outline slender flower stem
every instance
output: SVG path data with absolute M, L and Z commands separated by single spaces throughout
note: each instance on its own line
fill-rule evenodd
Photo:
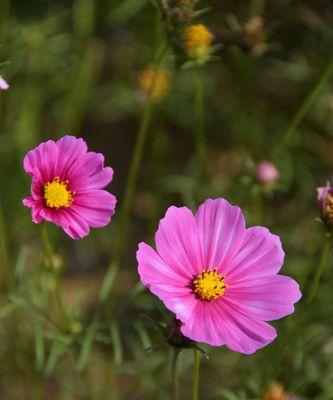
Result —
M 53 294 L 55 303 L 56 303 L 61 320 L 61 324 L 66 330 L 69 326 L 69 319 L 62 299 L 59 282 L 59 274 L 54 265 L 53 257 L 54 255 L 53 247 L 49 239 L 45 223 L 43 221 L 40 225 L 41 236 L 44 247 L 44 250 L 46 258 L 47 267 L 49 267 L 52 272 L 55 282 L 55 286 L 53 290 Z
M 306 305 L 307 307 L 311 305 L 316 297 L 318 290 L 321 278 L 325 268 L 330 250 L 330 235 L 327 235 L 324 245 L 319 265 L 316 270 L 315 277 L 314 275 L 313 281 L 308 298 L 307 297 Z
M 8 243 L 8 237 L 5 220 L 4 215 L 1 204 L 0 205 L 0 260 L 2 260 L 4 273 L 5 275 L 6 289 L 8 293 L 14 289 L 15 285 L 15 278 L 13 274 L 13 269 L 10 264 L 9 248 Z
M 308 296 L 304 303 L 304 308 L 301 313 L 299 313 L 294 325 L 284 341 L 280 344 L 280 350 L 272 371 L 269 381 L 271 381 L 275 379 L 279 372 L 281 365 L 289 347 L 295 337 L 298 337 L 298 334 L 305 319 L 309 310 L 310 305 L 312 304 L 317 295 L 320 282 L 321 278 L 326 266 L 331 244 L 330 241 L 330 235 L 328 234 L 323 247 L 318 267 L 317 267 Z
M 200 352 L 195 349 L 193 350 L 194 360 L 194 366 L 193 385 L 193 400 L 199 400 L 199 383 L 200 363 Z
M 204 132 L 204 95 L 203 84 L 201 74 L 199 70 L 195 70 L 195 125 L 194 132 L 195 130 L 196 147 L 197 157 L 201 163 L 201 167 L 203 171 L 205 162 L 206 150 L 206 146 Z
M 43 221 L 40 225 L 40 231 L 43 244 L 44 248 L 44 251 L 47 258 L 47 262 L 50 263 L 52 262 L 53 249 L 48 236 L 45 223 Z
M 145 146 L 154 109 L 154 100 L 150 97 L 145 105 L 143 114 L 138 133 L 133 156 L 126 183 L 124 196 L 119 214 L 119 231 L 117 235 L 117 240 L 113 260 L 109 267 L 102 285 L 100 296 L 100 301 L 103 303 L 108 297 L 112 287 L 121 262 L 126 241 L 129 225 L 129 217 L 135 191 L 138 174 L 140 167 Z M 152 93 L 153 91 L 158 69 L 161 65 L 166 55 L 168 48 L 168 44 L 164 42 L 157 53 L 154 64 L 155 68 L 155 71 L 152 82 Z
M 179 391 L 178 372 L 178 362 L 180 350 L 176 348 L 172 349 L 172 361 L 171 366 L 172 386 L 172 400 L 179 400 Z
M 273 151 L 273 156 L 276 156 L 290 140 L 290 139 L 300 124 L 307 113 L 311 108 L 315 102 L 321 91 L 324 86 L 330 77 L 333 71 L 333 60 L 331 60 L 323 71 L 318 82 L 317 83 L 305 99 L 296 113 L 289 126 L 282 136 L 280 141 L 278 142 Z

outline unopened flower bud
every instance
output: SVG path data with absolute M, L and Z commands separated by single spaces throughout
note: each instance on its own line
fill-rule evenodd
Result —
M 264 400 L 287 400 L 289 399 L 289 395 L 285 392 L 284 387 L 281 383 L 276 382 L 272 382 L 266 390 L 264 394 Z
M 330 185 L 329 183 L 324 187 L 318 187 L 317 190 L 317 198 L 321 211 L 321 216 L 328 229 L 332 229 L 333 227 L 333 189 Z
M 250 51 L 254 56 L 259 56 L 265 52 L 267 48 L 266 38 L 266 34 L 264 30 L 264 21 L 262 17 L 258 16 L 254 16 L 245 24 L 241 33 L 241 40 L 246 50 Z
M 213 41 L 214 36 L 208 29 L 205 25 L 201 24 L 194 24 L 187 27 L 184 31 L 184 46 L 188 56 L 194 59 L 199 60 L 203 60 L 207 58 L 211 53 L 211 45 Z
M 175 318 L 174 318 L 169 321 L 169 322 L 166 328 L 166 338 L 169 344 L 175 347 L 180 348 L 188 347 L 188 346 L 191 342 L 191 340 L 186 337 L 182 334 L 180 329 L 182 324 L 181 321 L 180 321 Z
M 257 164 L 256 168 L 255 175 L 258 181 L 263 184 L 267 185 L 275 183 L 278 180 L 279 176 L 279 171 L 277 167 L 272 163 L 267 161 L 261 161 L 261 162 Z

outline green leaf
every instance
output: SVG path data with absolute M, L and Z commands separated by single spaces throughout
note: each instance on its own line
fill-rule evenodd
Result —
M 97 327 L 97 321 L 93 321 L 91 325 L 89 326 L 85 337 L 84 338 L 82 345 L 81 350 L 77 364 L 77 370 L 82 371 L 86 365 L 90 354 L 95 335 Z
M 18 282 L 20 282 L 22 279 L 24 272 L 26 264 L 28 253 L 28 248 L 24 246 L 19 252 L 15 268 L 15 277 Z
M 45 355 L 44 346 L 44 335 L 43 330 L 41 324 L 37 324 L 35 328 L 35 345 L 36 363 L 36 367 L 38 371 L 42 371 L 44 366 Z
M 109 18 L 110 23 L 113 23 L 122 24 L 129 20 L 142 10 L 141 9 L 145 6 L 148 1 L 149 0 L 123 0 L 118 7 L 112 9 L 110 13 Z
M 112 287 L 114 279 L 118 270 L 118 269 L 117 265 L 113 264 L 109 269 L 107 272 L 103 282 L 102 285 L 99 295 L 99 299 L 100 303 L 104 303 L 109 295 L 110 289 Z
M 19 308 L 19 305 L 18 305 L 14 303 L 8 303 L 10 304 L 6 304 L 3 308 L 0 309 L 0 320 L 4 319 L 5 318 L 11 313 Z
M 110 333 L 112 340 L 114 351 L 114 360 L 116 365 L 118 366 L 122 364 L 123 354 L 122 346 L 119 329 L 118 324 L 116 321 L 112 321 L 110 325 Z
M 151 340 L 143 324 L 138 321 L 137 320 L 134 324 L 134 327 L 138 334 L 141 341 L 143 347 L 145 348 L 149 348 L 151 345 Z
M 50 375 L 53 371 L 60 357 L 65 353 L 66 349 L 66 348 L 63 343 L 59 342 L 60 341 L 55 340 L 52 345 L 50 354 L 44 371 L 46 375 Z

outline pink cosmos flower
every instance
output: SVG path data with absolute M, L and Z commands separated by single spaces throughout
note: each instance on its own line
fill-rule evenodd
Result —
M 256 170 L 256 172 L 255 172 L 257 180 L 261 183 L 266 184 L 271 184 L 278 180 L 279 176 L 279 171 L 275 165 L 270 162 L 266 161 L 262 161 L 257 165 Z
M 10 86 L 9 85 L 1 75 L 0 76 L 0 89 L 3 90 L 8 90 Z
M 187 337 L 198 342 L 204 342 L 214 346 L 227 345 L 230 349 L 246 354 L 250 354 L 272 342 L 276 336 L 275 328 L 264 322 L 279 319 L 294 312 L 294 304 L 302 297 L 298 285 L 292 278 L 278 274 L 284 260 L 284 254 L 279 237 L 270 233 L 268 229 L 261 227 L 246 228 L 244 217 L 240 208 L 230 205 L 225 199 L 207 200 L 194 214 L 186 207 L 170 207 L 161 222 L 155 237 L 157 251 L 144 243 L 140 243 L 137 254 L 138 270 L 142 283 L 164 302 L 165 306 L 175 314 L 177 319 L 182 322 L 181 332 Z
M 113 179 L 113 168 L 104 166 L 104 158 L 102 154 L 87 151 L 87 145 L 83 139 L 70 136 L 64 136 L 56 142 L 50 140 L 41 144 L 34 149 L 28 152 L 24 159 L 24 169 L 32 177 L 31 190 L 31 196 L 24 199 L 23 204 L 32 209 L 32 221 L 39 224 L 44 220 L 54 223 L 63 228 L 66 233 L 75 240 L 87 236 L 91 227 L 104 227 L 109 223 L 115 211 L 116 199 L 113 195 L 103 189 Z

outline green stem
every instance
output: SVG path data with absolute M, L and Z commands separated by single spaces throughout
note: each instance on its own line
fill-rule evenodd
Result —
M 133 156 L 126 183 L 124 196 L 121 208 L 119 212 L 119 230 L 116 243 L 113 261 L 109 266 L 107 273 L 103 282 L 100 294 L 100 301 L 103 303 L 108 297 L 111 290 L 121 262 L 125 245 L 127 241 L 127 235 L 130 223 L 129 218 L 134 196 L 138 174 L 140 167 L 152 117 L 154 108 L 154 103 L 153 99 L 149 98 L 145 105 L 143 114 L 138 133 Z M 152 92 L 154 87 L 157 72 L 165 57 L 168 47 L 168 43 L 163 43 L 157 54 L 154 64 L 155 68 L 155 72 L 152 83 Z
M 193 400 L 199 400 L 199 382 L 200 362 L 200 352 L 195 349 L 193 350 L 194 360 L 194 367 L 193 386 Z
M 63 302 L 60 289 L 59 278 L 59 271 L 55 268 L 53 260 L 54 251 L 47 232 L 46 224 L 43 221 L 40 225 L 40 228 L 42 240 L 44 246 L 44 250 L 46 258 L 47 266 L 51 271 L 53 275 L 55 282 L 55 286 L 53 290 L 53 297 L 57 306 L 58 311 L 61 319 L 61 326 L 63 326 L 65 331 L 70 326 L 70 322 Z
M 258 225 L 263 225 L 263 216 L 264 200 L 265 194 L 263 190 L 264 189 L 260 187 L 257 194 L 254 197 L 255 204 L 254 207 L 255 212 L 256 222 Z
M 6 289 L 8 293 L 14 290 L 15 284 L 15 277 L 13 273 L 13 269 L 10 264 L 11 264 L 10 259 L 9 252 L 8 239 L 8 235 L 4 215 L 1 204 L 0 205 L 0 258 L 3 263 L 3 268 L 5 276 L 4 275 L 6 285 Z
M 46 257 L 47 257 L 47 261 L 50 263 L 52 263 L 52 261 L 53 249 L 49 239 L 45 222 L 42 222 L 40 225 L 40 231 Z
M 197 156 L 201 164 L 202 169 L 204 168 L 206 151 L 206 148 L 204 132 L 204 95 L 203 84 L 201 75 L 200 71 L 196 70 L 195 73 L 195 129 L 194 127 L 196 142 L 196 148 Z
M 172 380 L 172 400 L 179 400 L 179 391 L 178 372 L 178 362 L 180 350 L 175 348 L 171 350 L 173 351 L 172 355 L 171 372 Z
M 309 94 L 305 99 L 296 113 L 289 126 L 282 136 L 280 141 L 278 142 L 273 151 L 273 156 L 276 156 L 290 140 L 290 139 L 300 124 L 307 113 L 314 104 L 322 89 L 330 77 L 333 71 L 333 60 L 328 63 L 328 64 L 322 73 L 319 80 Z
M 316 270 L 315 276 L 314 276 L 312 284 L 309 295 L 306 302 L 306 307 L 310 306 L 313 302 L 317 294 L 321 278 L 325 268 L 330 250 L 330 236 L 328 235 L 325 241 L 320 261 L 318 268 Z

